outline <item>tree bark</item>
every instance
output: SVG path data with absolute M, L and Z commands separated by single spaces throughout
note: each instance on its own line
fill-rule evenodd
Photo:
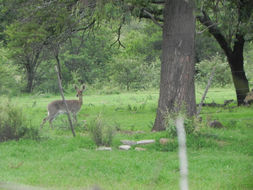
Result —
M 244 62 L 243 53 L 244 41 L 245 43 L 243 36 L 239 35 L 236 35 L 236 40 L 237 40 L 234 45 L 234 49 L 231 55 L 228 56 L 228 60 L 230 67 L 232 75 L 234 86 L 236 91 L 237 101 L 238 106 L 244 104 L 244 100 L 250 90 L 249 89 L 249 85 L 248 80 L 245 73 L 244 68 Z
M 195 19 L 193 11 L 193 1 L 177 0 L 169 0 L 165 2 L 164 13 L 163 39 L 162 48 L 162 61 L 161 68 L 160 89 L 160 93 L 157 112 L 155 122 L 152 131 L 158 131 L 165 130 L 165 122 L 166 116 L 170 113 L 177 113 L 183 109 L 187 112 L 188 116 L 193 116 L 196 112 L 195 88 L 194 83 L 194 49 L 195 27 Z

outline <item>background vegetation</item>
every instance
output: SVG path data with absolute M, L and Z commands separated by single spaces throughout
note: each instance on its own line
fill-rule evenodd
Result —
M 144 21 L 133 21 L 123 28 L 121 43 L 126 47 L 120 49 L 115 45 L 111 46 L 114 38 L 114 33 L 110 33 L 111 30 L 105 27 L 97 29 L 99 31 L 92 31 L 96 34 L 87 34 L 82 37 L 82 33 L 78 33 L 62 48 L 60 56 L 61 62 L 64 89 L 68 89 L 71 93 L 73 84 L 85 83 L 95 90 L 102 91 L 105 89 L 109 93 L 117 88 L 118 91 L 126 90 L 158 89 L 159 85 L 160 75 L 161 31 L 158 27 L 154 27 L 151 23 Z M 200 85 L 205 86 L 213 67 L 216 66 L 216 73 L 213 81 L 213 85 L 219 87 L 228 86 L 232 86 L 232 82 L 231 73 L 225 57 L 219 52 L 219 48 L 211 37 L 201 35 L 197 35 L 197 39 L 196 53 L 198 62 L 196 65 L 196 83 Z M 2 46 L 1 53 L 0 67 L 1 71 L 1 87 L 0 85 L 1 94 L 21 93 L 25 89 L 27 80 L 22 68 L 17 67 L 14 60 L 10 59 L 10 51 Z M 58 93 L 58 86 L 54 69 L 55 61 L 53 57 L 51 60 L 42 61 L 35 75 L 33 93 Z M 252 58 L 252 44 L 248 44 L 245 53 L 245 61 L 246 73 L 251 86 L 252 84 L 252 75 L 253 67 L 251 62 Z M 213 41 L 213 44 L 206 47 L 204 42 L 197 42 L 200 40 Z
M 87 9 L 80 4 L 75 10 L 69 9 L 76 1 L 32 1 L 0 0 L 0 116 L 0 189 L 7 183 L 13 183 L 57 189 L 83 189 L 98 186 L 104 189 L 178 189 L 178 179 L 179 175 L 177 150 L 178 145 L 174 130 L 171 126 L 161 132 L 150 132 L 153 126 L 156 113 L 159 94 L 162 42 L 162 31 L 160 25 L 144 19 L 141 10 L 151 1 L 128 1 L 134 4 L 135 8 L 127 8 L 120 4 L 97 4 L 98 9 Z M 196 58 L 195 77 L 197 103 L 199 103 L 213 68 L 216 67 L 214 78 L 204 103 L 214 105 L 204 107 L 200 115 L 202 121 L 190 118 L 186 119 L 189 166 L 189 179 L 190 189 L 253 189 L 253 153 L 252 149 L 253 141 L 252 106 L 236 106 L 236 95 L 227 58 L 217 42 L 200 24 L 196 22 L 196 43 L 195 54 Z M 74 139 L 69 129 L 66 115 L 61 115 L 53 122 L 54 130 L 50 129 L 47 123 L 42 131 L 39 127 L 47 113 L 46 106 L 53 100 L 60 99 L 56 73 L 54 69 L 55 64 L 60 68 L 64 91 L 67 99 L 75 99 L 74 84 L 85 84 L 84 103 L 74 127 L 77 135 Z M 244 63 L 246 75 L 251 89 L 253 84 L 253 44 L 251 40 L 251 34 L 247 34 L 244 49 Z M 120 140 L 132 140 L 155 139 L 156 143 L 142 147 L 147 151 L 136 151 L 134 146 L 128 151 L 119 151 Z M 220 24 L 228 37 L 231 37 L 231 43 L 235 41 L 235 34 L 229 30 L 229 21 Z M 226 3 L 226 9 L 221 9 L 221 15 L 210 14 L 212 19 L 223 17 L 230 10 Z M 219 129 L 211 128 L 209 123 L 215 120 L 221 122 L 223 127 Z M 96 151 L 99 145 L 112 146 L 112 151 Z M 169 138 L 168 143 L 164 145 L 159 143 L 160 138 Z M 230 104 L 224 107 L 224 100 L 235 100 Z M 45 7 L 37 6 L 42 2 Z M 209 1 L 203 1 L 207 7 Z

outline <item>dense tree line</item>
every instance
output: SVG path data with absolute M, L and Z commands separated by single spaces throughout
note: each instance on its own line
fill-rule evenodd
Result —
M 7 76 L 12 75 L 15 80 L 19 82 L 22 90 L 29 93 L 33 91 L 52 92 L 57 92 L 56 76 L 53 67 L 57 65 L 63 80 L 63 85 L 67 88 L 74 83 L 88 83 L 94 86 L 120 86 L 128 90 L 135 89 L 157 88 L 160 82 L 160 95 L 156 119 L 153 130 L 165 130 L 164 118 L 167 113 L 180 111 L 184 106 L 189 117 L 195 115 L 196 109 L 194 79 L 195 63 L 215 56 L 218 52 L 220 59 L 227 57 L 237 95 L 238 105 L 242 104 L 249 89 L 248 80 L 245 73 L 243 53 L 245 49 L 244 45 L 250 44 L 252 40 L 252 14 L 253 6 L 250 0 L 217 1 L 153 0 L 144 1 L 140 0 L 125 0 L 121 1 L 115 0 L 100 1 L 82 0 L 0 0 L 0 23 L 2 56 L 6 57 L 0 66 Z M 18 72 L 13 69 L 9 69 L 7 65 L 14 65 Z M 195 29 L 195 15 L 198 21 Z M 6 89 L 3 84 L 0 90 Z

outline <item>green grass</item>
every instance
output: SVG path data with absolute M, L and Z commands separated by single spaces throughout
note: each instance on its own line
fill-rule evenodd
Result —
M 83 108 L 78 115 L 79 124 L 76 129 L 77 136 L 73 138 L 71 132 L 67 126 L 67 119 L 65 115 L 59 116 L 54 122 L 55 129 L 51 130 L 47 122 L 41 133 L 42 138 L 38 141 L 23 139 L 19 141 L 11 141 L 0 143 L 0 183 L 5 182 L 57 189 L 85 189 L 91 187 L 98 186 L 104 189 L 116 189 L 127 190 L 131 189 L 146 190 L 179 189 L 178 181 L 179 177 L 177 145 L 177 139 L 172 137 L 168 145 L 159 145 L 158 140 L 169 135 L 165 132 L 154 133 L 150 132 L 155 117 L 158 98 L 158 92 L 139 92 L 137 93 L 126 93 L 114 95 L 85 95 Z M 202 111 L 203 123 L 200 134 L 190 135 L 187 138 L 189 166 L 189 185 L 191 189 L 211 190 L 215 189 L 226 190 L 248 190 L 253 189 L 253 107 L 225 108 L 210 108 L 204 107 Z M 113 151 L 107 152 L 96 151 L 96 147 L 85 129 L 86 124 L 93 120 L 98 114 L 102 115 L 105 121 L 112 125 L 117 126 L 118 130 L 112 144 Z M 61 98 L 56 96 L 46 95 L 42 96 L 25 96 L 12 98 L 11 102 L 18 106 L 22 107 L 24 113 L 30 121 L 31 125 L 38 128 L 42 120 L 47 114 L 46 106 L 50 101 Z M 156 139 L 156 144 L 146 145 L 147 151 L 138 152 L 133 149 L 126 151 L 121 151 L 117 149 L 123 139 L 135 140 L 150 139 Z M 235 99 L 235 95 L 232 89 L 217 89 L 209 90 L 207 101 L 221 103 L 226 99 Z M 207 122 L 217 118 L 225 127 L 221 129 L 212 129 L 207 127 Z M 200 101 L 202 90 L 197 90 L 197 101 Z M 66 99 L 71 99 L 75 96 L 67 96 Z

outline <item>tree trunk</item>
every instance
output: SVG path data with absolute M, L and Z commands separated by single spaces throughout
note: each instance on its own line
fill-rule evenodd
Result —
M 238 106 L 244 104 L 244 100 L 247 95 L 247 94 L 249 91 L 249 85 L 248 80 L 245 73 L 244 68 L 243 52 L 244 42 L 245 42 L 243 36 L 237 35 L 236 38 L 237 40 L 234 45 L 234 49 L 232 53 L 228 56 L 228 60 L 231 70 L 234 86 L 236 91 L 237 101 Z
M 29 59 L 28 55 L 26 61 L 25 66 L 27 77 L 27 85 L 25 91 L 25 92 L 30 93 L 33 91 L 35 75 L 37 71 L 38 65 L 39 67 L 40 62 L 38 61 L 40 54 L 41 51 L 39 51 L 35 54 L 34 59 L 30 58 Z
M 233 66 L 234 65 L 233 62 L 232 63 L 233 65 L 229 67 L 231 67 L 232 76 L 235 89 L 236 90 L 237 104 L 239 106 L 243 104 L 244 104 L 244 100 L 247 95 L 247 94 L 250 90 L 249 91 L 249 86 L 248 79 L 246 77 L 245 72 L 243 68 L 243 65 Z M 231 65 L 231 63 L 229 64 Z
M 34 75 L 35 74 L 31 71 L 28 72 L 27 70 L 27 85 L 25 91 L 25 92 L 30 93 L 32 92 L 33 88 Z
M 27 83 L 26 87 L 25 92 L 30 93 L 31 93 L 33 89 L 34 75 L 34 69 L 33 64 L 29 61 L 31 60 L 27 59 L 27 63 L 25 65 L 26 72 L 27 78 Z
M 161 68 L 160 91 L 157 113 L 154 125 L 152 131 L 158 131 L 165 130 L 165 122 L 166 116 L 170 113 L 176 113 L 183 109 L 187 112 L 188 116 L 193 116 L 196 112 L 195 88 L 194 83 L 194 49 L 195 27 L 195 18 L 193 12 L 193 1 L 188 2 L 184 0 L 169 0 L 165 2 L 164 13 L 163 39 L 162 50 L 162 63 Z

